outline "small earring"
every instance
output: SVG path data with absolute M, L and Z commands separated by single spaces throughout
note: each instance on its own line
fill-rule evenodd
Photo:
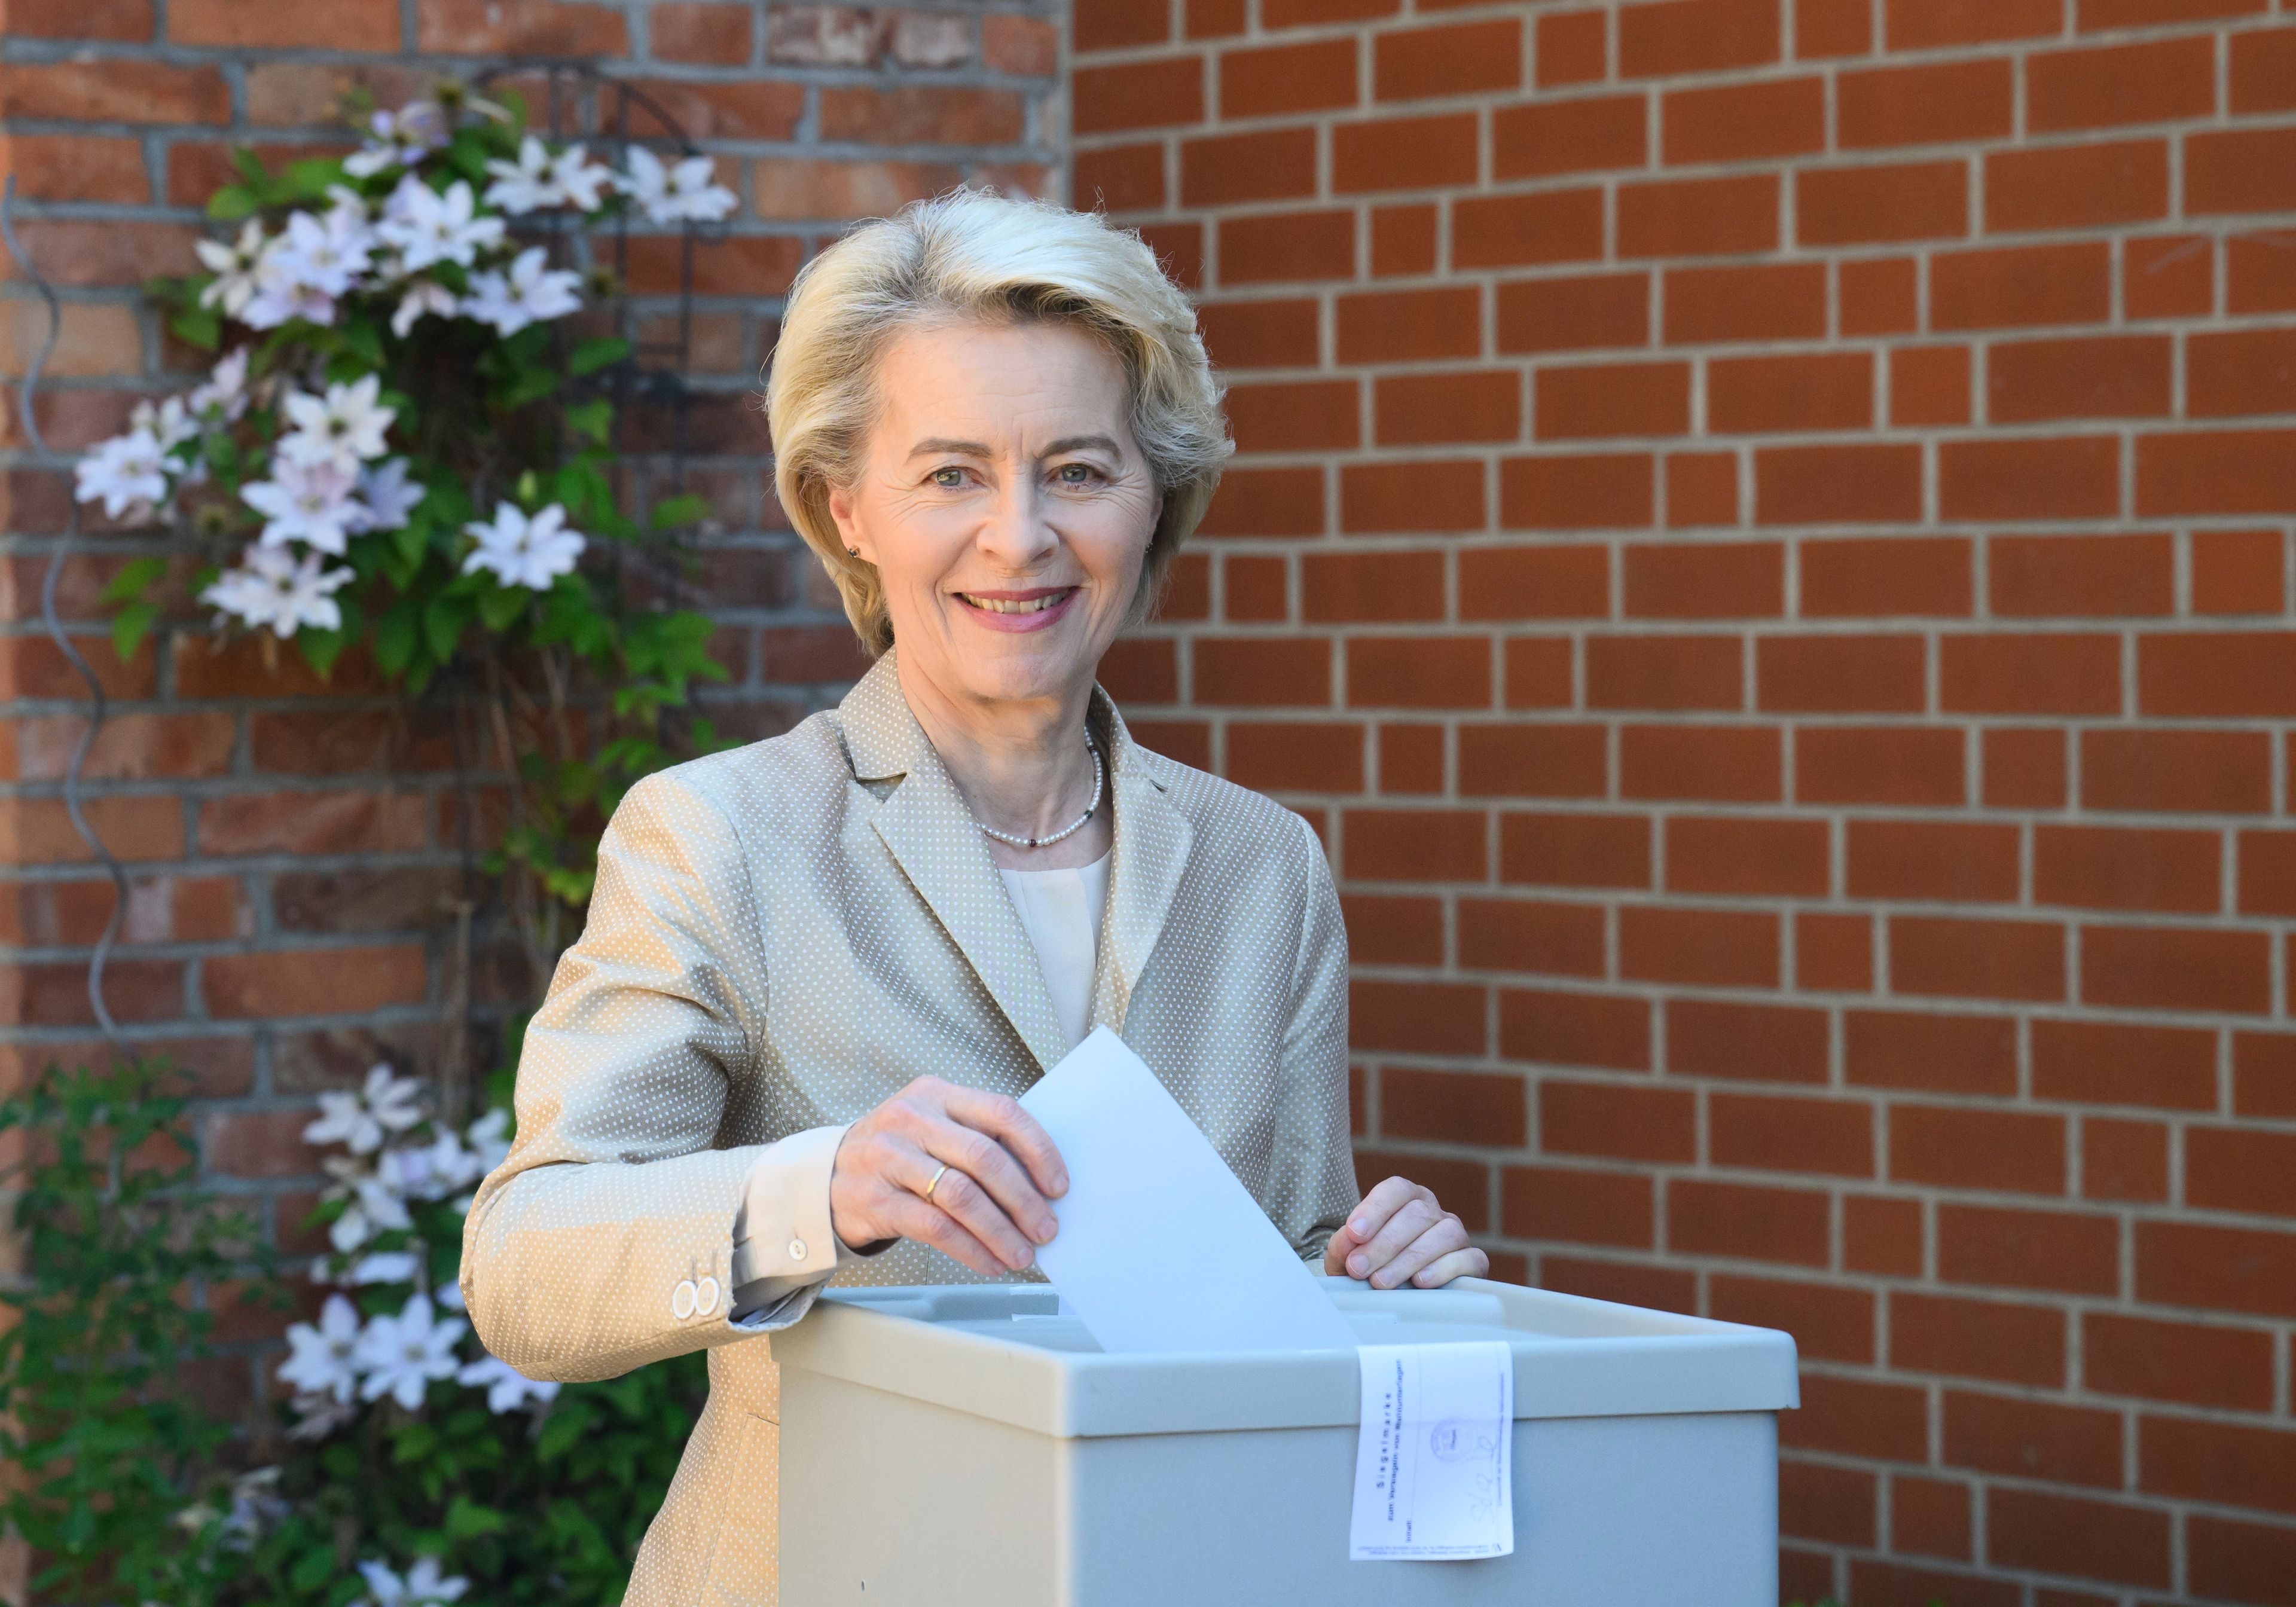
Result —
M 846 549 L 849 556 L 857 558 L 860 554 L 857 546 L 848 546 Z

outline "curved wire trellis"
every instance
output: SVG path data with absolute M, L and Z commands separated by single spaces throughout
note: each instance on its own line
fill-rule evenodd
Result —
M 62 799 L 73 829 L 107 874 L 115 891 L 112 908 L 88 961 L 87 994 L 95 1021 L 108 1045 L 125 1054 L 122 1036 L 103 996 L 104 971 L 123 927 L 130 894 L 126 869 L 87 820 L 82 790 L 87 759 L 109 717 L 109 700 L 102 681 L 63 626 L 56 605 L 60 578 L 81 533 L 78 503 L 68 498 L 65 526 L 43 574 L 41 612 L 46 633 L 87 689 L 88 719 L 62 775 Z M 512 61 L 497 64 L 472 80 L 477 86 L 539 70 L 547 83 L 545 130 L 553 139 L 602 138 L 623 148 L 647 139 L 674 146 L 681 158 L 699 152 L 676 118 L 647 93 L 587 63 Z M 650 455 L 667 459 L 671 487 L 684 488 L 690 397 L 683 379 L 690 360 L 697 225 L 688 221 L 681 230 L 674 340 L 649 347 L 640 340 L 629 295 L 616 299 L 616 333 L 629 341 L 632 357 L 601 377 L 615 401 L 614 446 L 627 450 L 629 403 L 635 399 L 668 408 L 670 422 L 668 450 Z M 45 305 L 47 328 L 18 389 L 18 406 L 25 440 L 42 459 L 52 455 L 36 415 L 39 389 L 62 332 L 61 300 L 15 233 L 17 178 L 12 172 L 0 187 L 0 242 Z M 468 835 L 473 813 L 461 721 L 454 720 L 457 772 L 463 795 L 460 851 L 467 896 L 458 906 L 456 984 L 449 1013 L 456 1029 L 455 1081 L 468 1036 L 470 922 L 477 859 Z M 624 212 L 613 224 L 616 283 L 627 287 L 629 258 L 628 215 Z M 644 137 L 630 131 L 634 109 L 653 120 L 657 132 Z M 611 96 L 611 130 L 595 125 L 601 90 Z M 673 605 L 679 566 L 673 562 L 660 578 Z

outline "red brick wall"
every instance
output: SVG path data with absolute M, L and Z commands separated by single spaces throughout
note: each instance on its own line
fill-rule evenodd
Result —
M 2286 921 L 2296 908 L 2289 724 L 2296 710 L 2289 545 L 2296 495 L 2296 34 L 2268 0 L 1682 0 L 1529 4 L 1455 0 L 1076 0 L 1073 192 L 1142 226 L 1201 292 L 1242 452 L 1160 624 L 1125 649 L 1113 676 L 1154 742 L 1292 802 L 1324 827 L 1349 906 L 1364 1164 L 1433 1183 L 1508 1270 L 1552 1286 L 1792 1329 L 1807 1364 L 1784 1472 L 1788 1594 L 1885 1603 L 2295 1603 L 2296 1051 Z
M 721 0 L 556 4 L 547 0 L 0 0 L 0 154 L 23 196 L 22 241 L 66 299 L 63 339 L 40 414 L 54 457 L 38 460 L 17 430 L 13 388 L 45 326 L 26 284 L 0 282 L 0 370 L 11 383 L 0 433 L 0 1076 L 95 1052 L 84 969 L 111 902 L 66 821 L 58 781 L 83 724 L 79 687 L 38 624 L 38 586 L 68 506 L 67 453 L 120 427 L 136 398 L 185 385 L 192 355 L 168 343 L 135 288 L 146 274 L 182 270 L 235 142 L 275 160 L 340 143 L 337 96 L 357 83 L 392 103 L 444 73 L 470 74 L 508 53 L 600 56 L 663 100 L 710 152 L 744 207 L 697 257 L 693 474 L 719 515 L 701 545 L 698 589 L 724 623 L 718 651 L 734 676 L 711 710 L 729 734 L 768 735 L 839 693 L 857 656 L 834 598 L 772 507 L 762 423 L 748 398 L 774 332 L 777 298 L 804 255 L 852 218 L 972 177 L 1042 191 L 1058 152 L 1051 98 L 1060 32 L 1051 4 L 1016 0 L 952 12 L 869 11 Z M 109 971 L 108 1002 L 138 1045 L 173 1053 L 204 1073 L 206 1161 L 227 1186 L 249 1191 L 290 1237 L 317 1181 L 299 1138 L 311 1092 L 354 1078 L 378 1055 L 418 1072 L 438 1070 L 453 992 L 452 899 L 462 888 L 454 743 L 441 709 L 406 717 L 357 662 L 322 685 L 291 654 L 275 673 L 252 642 L 217 653 L 200 611 L 186 611 L 129 665 L 113 657 L 95 595 L 125 557 L 159 545 L 96 524 L 62 580 L 62 611 L 118 701 L 89 770 L 90 817 L 135 876 L 125 940 Z M 511 1002 L 482 926 L 475 999 L 482 1029 Z M 668 290 L 663 252 L 634 254 L 636 290 Z

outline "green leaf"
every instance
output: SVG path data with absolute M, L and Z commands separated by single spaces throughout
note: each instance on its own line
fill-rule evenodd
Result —
M 478 1505 L 465 1496 L 456 1496 L 446 1516 L 445 1529 L 449 1539 L 466 1540 L 499 1532 L 506 1527 L 507 1521 L 504 1513 L 496 1509 Z
M 346 323 L 342 331 L 344 347 L 348 353 L 362 360 L 371 368 L 381 368 L 386 361 L 380 331 L 375 324 L 365 319 L 354 319 Z
M 403 673 L 413 660 L 421 644 L 420 611 L 412 599 L 402 599 L 376 620 L 373 641 L 377 663 L 386 675 L 396 676 Z
M 424 635 L 433 657 L 443 663 L 453 657 L 470 617 L 468 611 L 452 599 L 440 596 L 431 599 L 424 607 L 422 621 Z
M 284 186 L 290 194 L 299 198 L 315 200 L 325 196 L 330 187 L 345 180 L 340 158 L 314 158 L 294 161 L 288 167 Z
M 478 605 L 479 619 L 490 632 L 502 632 L 527 611 L 532 594 L 523 587 L 498 586 L 480 595 Z
M 505 411 L 514 411 L 548 396 L 557 389 L 562 382 L 561 376 L 546 368 L 528 368 L 516 372 L 511 379 L 496 390 L 496 404 Z
M 258 209 L 261 203 L 257 193 L 247 186 L 234 184 L 219 189 L 209 200 L 206 209 L 209 217 L 217 221 L 237 221 L 250 216 Z
M 684 494 L 656 504 L 651 516 L 651 527 L 657 530 L 674 529 L 695 523 L 709 516 L 712 510 L 709 499 L 694 494 Z
M 631 348 L 628 340 L 615 337 L 585 340 L 575 348 L 568 361 L 569 371 L 578 376 L 586 376 L 621 361 L 627 357 Z
M 203 350 L 212 351 L 220 344 L 222 331 L 220 316 L 214 309 L 192 305 L 171 314 L 168 321 L 171 331 L 188 344 Z
M 106 604 L 118 604 L 139 600 L 149 586 L 165 575 L 168 561 L 154 554 L 130 559 L 105 587 L 101 599 Z
M 308 1548 L 296 1561 L 290 1571 L 290 1581 L 297 1589 L 307 1592 L 318 1589 L 335 1575 L 338 1565 L 333 1546 L 324 1546 Z
M 331 677 L 332 668 L 348 641 L 348 633 L 341 629 L 325 630 L 307 627 L 296 632 L 295 643 L 312 669 L 324 678 Z
M 605 444 L 611 430 L 613 411 L 612 404 L 604 398 L 597 398 L 565 409 L 565 422 L 570 430 L 586 436 L 601 445 Z
M 136 603 L 123 608 L 112 621 L 112 638 L 116 654 L 124 662 L 131 659 L 150 633 L 158 617 L 159 610 L 155 605 L 146 603 Z
M 259 191 L 268 189 L 270 183 L 270 176 L 259 159 L 250 148 L 244 146 L 234 147 L 231 159 L 234 166 L 249 182 Z

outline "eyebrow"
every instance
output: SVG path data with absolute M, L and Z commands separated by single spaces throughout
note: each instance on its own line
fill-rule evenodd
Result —
M 1043 455 L 1050 456 L 1088 448 L 1095 448 L 1119 457 L 1122 455 L 1121 448 L 1114 438 L 1103 434 L 1087 434 L 1063 438 L 1049 444 L 1044 450 Z M 913 447 L 909 457 L 943 453 L 951 453 L 984 457 L 994 455 L 989 447 L 981 442 L 932 437 Z

